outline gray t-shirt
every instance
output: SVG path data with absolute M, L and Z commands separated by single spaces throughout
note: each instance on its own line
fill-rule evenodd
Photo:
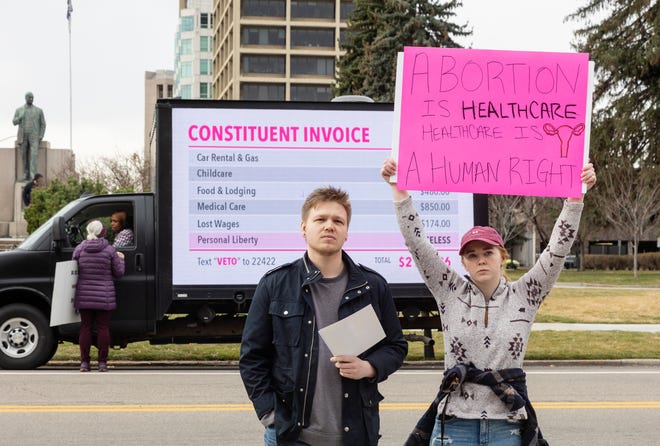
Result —
M 302 430 L 298 440 L 316 446 L 343 446 L 342 416 L 342 387 L 341 378 L 338 370 L 330 360 L 332 354 L 323 340 L 319 336 L 319 357 L 315 390 L 308 428 Z M 324 278 L 310 286 L 315 308 L 316 325 L 319 329 L 338 321 L 338 309 L 349 278 L 345 268 L 340 275 L 334 278 Z

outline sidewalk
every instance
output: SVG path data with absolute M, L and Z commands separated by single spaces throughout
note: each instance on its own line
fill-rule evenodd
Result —
M 238 361 L 232 360 L 153 360 L 149 361 L 117 360 L 110 359 L 109 364 L 110 370 L 117 369 L 167 369 L 171 368 L 178 369 L 192 368 L 197 369 L 224 369 L 234 371 L 238 369 Z M 618 359 L 612 360 L 590 359 L 582 359 L 570 360 L 560 359 L 558 360 L 524 360 L 525 367 L 531 366 L 538 367 L 581 367 L 590 366 L 613 367 L 629 366 L 644 367 L 655 367 L 660 368 L 660 359 Z M 437 359 L 431 360 L 423 359 L 412 361 L 404 361 L 402 369 L 435 369 L 442 370 L 444 366 L 443 358 L 436 354 Z M 61 369 L 67 370 L 72 369 L 78 371 L 79 361 L 75 360 L 53 360 L 38 369 L 44 370 Z
M 649 285 L 645 286 L 636 286 L 616 285 L 594 284 L 587 283 L 565 282 L 556 282 L 554 286 L 556 288 L 579 288 L 602 289 L 612 289 L 635 290 L 658 290 L 659 292 L 658 297 L 660 297 L 660 286 Z
M 660 332 L 660 324 L 596 324 L 574 323 L 534 323 L 532 327 L 532 331 L 541 331 L 545 330 L 556 331 L 624 331 L 637 332 L 656 333 Z

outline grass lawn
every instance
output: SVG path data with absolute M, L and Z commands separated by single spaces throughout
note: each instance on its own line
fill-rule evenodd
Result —
M 591 270 L 579 271 L 572 269 L 564 269 L 560 276 L 558 282 L 576 283 L 590 285 L 606 285 L 610 286 L 641 287 L 660 287 L 660 271 L 638 271 L 638 277 L 635 279 L 632 271 L 609 271 Z M 507 274 L 511 280 L 515 280 L 527 271 L 522 268 L 515 270 L 507 270 Z
M 612 360 L 631 359 L 660 359 L 660 333 L 623 332 L 619 331 L 532 331 L 525 359 L 532 360 L 557 360 L 608 359 Z M 147 342 L 131 343 L 124 349 L 110 351 L 110 360 L 147 361 L 218 361 L 238 360 L 239 344 L 217 344 L 151 345 Z M 58 349 L 57 353 L 53 359 L 59 361 L 79 361 L 79 346 L 69 343 L 63 343 Z M 419 342 L 409 342 L 409 354 L 405 360 L 411 361 L 424 359 L 423 343 Z M 435 359 L 442 359 L 444 352 L 441 332 L 433 331 L 433 337 L 435 341 L 434 349 Z M 92 358 L 97 353 L 92 349 Z
M 588 288 L 554 288 L 540 308 L 535 322 L 588 323 L 649 324 L 660 324 L 660 288 L 656 290 L 643 290 Z
M 527 347 L 526 360 L 575 360 L 598 359 L 602 360 L 641 359 L 660 359 L 660 333 L 623 332 L 619 331 L 533 331 Z M 408 361 L 424 359 L 423 343 L 419 342 L 411 342 L 409 346 Z M 435 341 L 434 349 L 435 359 L 442 359 L 444 353 L 442 334 L 434 332 L 433 337 Z
M 564 270 L 558 282 L 576 283 L 594 286 L 618 286 L 623 288 L 554 288 L 541 307 L 536 322 L 599 323 L 660 324 L 660 271 L 640 271 L 638 279 L 634 279 L 631 271 L 584 271 Z M 607 331 L 533 331 L 527 349 L 526 359 L 548 359 L 552 360 L 571 359 L 660 359 L 660 333 L 650 333 Z M 146 342 L 132 343 L 126 349 L 110 351 L 110 360 L 132 360 L 147 361 L 170 360 L 238 360 L 239 344 L 218 344 L 150 345 Z M 59 348 L 53 360 L 79 360 L 78 345 L 64 343 Z M 423 344 L 419 342 L 410 342 L 407 360 L 423 359 Z M 442 333 L 433 331 L 435 358 L 443 358 Z M 519 278 L 525 271 L 520 269 L 506 272 L 512 280 Z

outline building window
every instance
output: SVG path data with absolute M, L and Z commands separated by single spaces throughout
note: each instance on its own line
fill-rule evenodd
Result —
M 355 9 L 355 2 L 352 0 L 341 0 L 340 7 L 340 19 L 343 21 L 349 20 L 350 16 Z
M 323 47 L 334 48 L 334 29 L 312 28 L 291 28 L 291 47 Z
M 267 27 L 247 26 L 243 26 L 241 30 L 241 45 L 263 45 L 285 47 L 285 28 L 281 27 Z
M 212 14 L 208 13 L 201 13 L 200 16 L 200 28 L 204 29 L 208 29 L 212 28 L 213 25 Z
M 168 98 L 172 98 L 173 96 L 173 86 L 172 84 L 168 84 L 167 87 L 167 96 Z
M 327 85 L 299 85 L 291 84 L 290 91 L 291 101 L 308 101 L 323 102 L 330 101 L 332 97 L 331 87 Z
M 183 32 L 190 32 L 194 30 L 194 17 L 192 16 L 183 16 L 182 18 L 181 16 L 180 27 L 180 31 Z
M 200 98 L 204 99 L 206 98 L 210 98 L 211 96 L 211 87 L 210 83 L 203 82 L 199 84 L 200 90 Z
M 200 59 L 200 75 L 209 75 L 213 73 L 211 73 L 212 61 L 208 59 Z
M 180 43 L 180 55 L 188 55 L 192 54 L 192 40 L 190 39 L 182 39 Z
M 345 29 L 341 29 L 340 32 L 340 45 L 344 45 L 347 43 L 347 39 L 349 32 L 349 31 Z
M 334 57 L 297 56 L 291 56 L 291 75 L 305 75 L 328 76 L 334 76 Z
M 189 84 L 182 84 L 180 87 L 180 97 L 183 99 L 192 99 L 192 86 Z
M 285 70 L 285 57 L 273 55 L 274 56 L 260 55 L 241 55 L 241 73 L 246 74 L 284 74 Z
M 200 39 L 200 52 L 208 52 L 212 50 L 211 40 L 211 36 L 201 36 Z
M 162 84 L 158 84 L 157 87 L 157 98 L 163 98 L 163 86 Z
M 181 66 L 180 77 L 181 78 L 187 78 L 192 77 L 192 72 L 193 74 L 192 67 L 192 61 L 188 61 L 181 63 L 180 68 Z
M 272 84 L 250 83 L 242 83 L 241 88 L 240 99 L 245 100 L 276 100 L 281 101 L 285 99 L 285 86 L 282 84 Z
M 335 0 L 302 1 L 291 0 L 291 18 L 294 19 L 300 18 L 323 19 L 334 19 L 335 15 Z
M 286 15 L 286 0 L 245 0 L 241 2 L 241 17 L 271 17 L 284 18 Z

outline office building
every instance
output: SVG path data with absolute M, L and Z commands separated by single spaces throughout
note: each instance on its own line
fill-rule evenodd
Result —
M 214 0 L 213 8 L 215 20 L 213 31 L 214 46 L 213 61 L 213 97 L 219 99 L 317 101 L 331 100 L 331 87 L 333 83 L 337 57 L 341 54 L 339 43 L 343 40 L 347 20 L 355 6 L 351 0 L 325 0 L 305 1 L 283 0 Z
M 144 85 L 145 96 L 144 101 L 145 106 L 144 113 L 144 160 L 149 163 L 150 169 L 150 178 L 155 178 L 156 134 L 156 123 L 155 106 L 157 99 L 172 98 L 173 96 L 174 70 L 157 70 L 155 71 L 146 71 Z
M 213 17 L 213 0 L 180 0 L 179 23 L 175 38 L 174 85 L 174 97 L 179 97 L 183 99 L 209 99 L 213 98 L 212 89 Z

